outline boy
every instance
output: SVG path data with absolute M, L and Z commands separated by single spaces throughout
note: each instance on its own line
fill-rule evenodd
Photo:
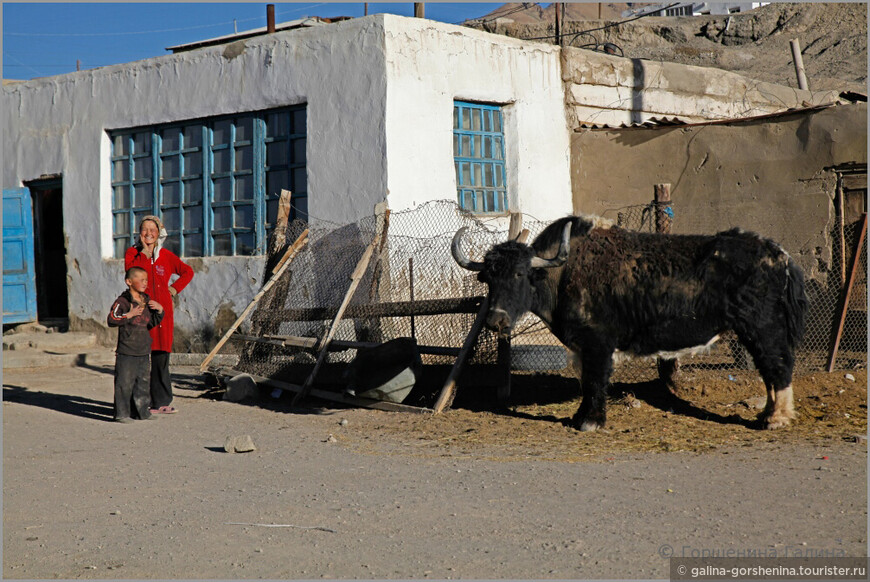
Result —
M 132 422 L 131 413 L 131 402 L 139 418 L 143 420 L 151 419 L 150 406 L 150 357 L 152 340 L 149 330 L 161 322 L 165 310 L 158 302 L 151 300 L 145 292 L 148 284 L 148 276 L 146 271 L 139 267 L 132 267 L 125 273 L 125 279 L 128 289 L 116 299 L 106 320 L 110 327 L 118 327 L 114 390 L 114 421 L 126 423 Z

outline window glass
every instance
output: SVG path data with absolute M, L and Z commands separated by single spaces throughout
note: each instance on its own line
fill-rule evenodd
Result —
M 493 105 L 458 102 L 454 103 L 454 165 L 456 174 L 457 198 L 461 207 L 474 212 L 491 212 L 502 213 L 507 211 L 507 195 L 504 177 L 505 170 L 503 150 L 503 125 L 501 108 Z M 468 190 L 468 186 L 473 186 L 475 190 Z
M 121 258 L 136 236 L 129 226 L 149 214 L 160 215 L 170 233 L 166 244 L 182 256 L 250 255 L 267 248 L 268 229 L 275 220 L 278 196 L 283 188 L 292 190 L 295 215 L 307 216 L 306 107 L 302 105 L 281 109 L 108 132 L 111 144 L 112 220 L 115 257 Z

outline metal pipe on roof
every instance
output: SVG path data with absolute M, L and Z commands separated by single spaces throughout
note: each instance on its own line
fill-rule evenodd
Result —
M 276 29 L 275 24 L 275 8 L 274 4 L 267 4 L 267 33 L 271 34 L 275 33 Z
M 798 39 L 792 39 L 790 42 L 791 48 L 798 84 L 799 89 L 808 90 L 808 84 L 806 76 L 800 48 L 800 44 Z

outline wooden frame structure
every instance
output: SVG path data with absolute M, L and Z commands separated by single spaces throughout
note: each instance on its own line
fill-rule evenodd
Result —
M 271 276 L 237 320 L 228 330 L 200 366 L 201 371 L 206 372 L 213 358 L 229 339 L 268 344 L 278 347 L 297 347 L 318 352 L 316 364 L 302 385 L 251 375 L 257 383 L 284 391 L 295 392 L 291 405 L 299 405 L 308 395 L 345 404 L 385 410 L 409 412 L 440 412 L 449 407 L 455 397 L 458 379 L 482 328 L 488 308 L 488 300 L 483 296 L 457 298 L 453 300 L 423 300 L 383 303 L 367 306 L 364 312 L 357 306 L 351 306 L 350 302 L 374 255 L 382 250 L 386 241 L 390 210 L 380 203 L 375 210 L 380 218 L 377 233 L 360 258 L 350 278 L 350 284 L 339 308 L 312 308 L 279 310 L 274 314 L 285 319 L 308 321 L 332 319 L 329 330 L 323 338 L 273 335 L 258 337 L 236 333 L 240 325 L 262 298 L 281 276 L 308 241 L 308 229 L 290 246 L 276 265 Z M 437 346 L 418 346 L 421 354 L 455 356 L 456 360 L 440 392 L 434 410 L 425 408 L 368 399 L 314 388 L 315 381 L 329 351 L 373 347 L 380 344 L 368 342 L 333 340 L 339 323 L 344 318 L 380 316 L 384 317 L 432 315 L 446 313 L 475 313 L 476 317 L 461 348 Z M 499 399 L 507 398 L 510 392 L 510 340 L 499 338 L 497 368 L 504 370 L 504 376 L 498 390 Z M 528 235 L 528 230 L 521 230 L 521 215 L 515 213 L 511 218 L 510 236 L 524 243 Z M 213 373 L 231 377 L 245 373 L 231 368 L 214 368 Z M 286 215 L 289 211 L 289 192 L 283 191 L 280 207 L 286 224 Z M 283 239 L 276 244 L 273 240 L 270 250 L 273 254 L 282 248 Z

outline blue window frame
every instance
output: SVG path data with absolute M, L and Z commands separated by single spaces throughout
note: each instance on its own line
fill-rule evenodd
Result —
M 453 135 L 454 139 L 454 160 L 458 200 L 460 207 L 473 212 L 484 213 L 500 213 L 507 212 L 508 206 L 505 165 L 503 119 L 501 107 L 490 105 L 456 101 L 454 107 Z
M 264 253 L 276 219 L 280 190 L 287 189 L 293 191 L 291 217 L 307 220 L 306 135 L 306 107 L 302 105 L 289 108 L 109 132 L 112 144 L 113 232 L 115 257 L 120 259 L 136 239 L 138 224 L 145 215 L 153 214 L 162 217 L 168 235 L 165 246 L 180 256 L 245 256 Z

